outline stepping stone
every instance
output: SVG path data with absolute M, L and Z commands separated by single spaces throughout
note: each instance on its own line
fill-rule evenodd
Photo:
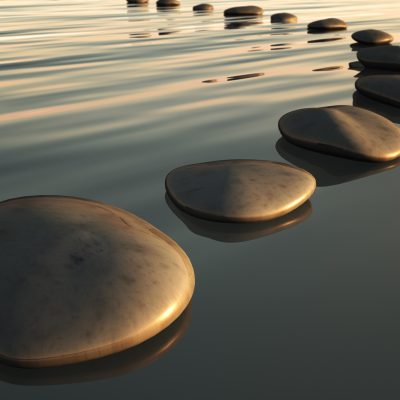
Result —
M 263 10 L 261 7 L 255 6 L 241 6 L 237 7 L 233 7 L 225 10 L 224 12 L 224 16 L 227 17 L 251 16 L 259 16 L 263 15 Z
M 213 221 L 200 218 L 191 215 L 178 208 L 167 195 L 166 200 L 167 204 L 171 210 L 186 226 L 190 231 L 197 235 L 209 238 L 217 241 L 229 243 L 251 241 L 263 237 L 275 234 L 279 232 L 295 226 L 304 221 L 312 215 L 312 205 L 310 201 L 307 201 L 302 205 L 293 211 L 283 216 L 269 221 L 236 223 L 228 222 Z
M 317 30 L 321 31 L 332 30 L 342 30 L 347 29 L 347 24 L 343 20 L 335 18 L 327 18 L 329 19 L 318 20 L 308 24 L 308 29 L 311 30 Z
M 0 277 L 0 291 L 2 298 L 0 306 L 0 359 L 11 364 L 27 367 L 43 367 L 73 363 L 100 357 L 118 352 L 143 342 L 157 334 L 176 320 L 189 303 L 194 287 L 194 274 L 190 261 L 181 248 L 167 236 L 145 221 L 123 210 L 98 202 L 68 197 L 48 196 L 13 199 L 0 203 L 1 234 L 0 249 L 1 258 Z
M 178 0 L 159 0 L 156 2 L 156 6 L 159 8 L 178 7 L 180 6 L 180 1 Z
M 390 34 L 380 30 L 370 29 L 358 31 L 352 34 L 352 38 L 357 42 L 362 44 L 373 45 L 377 45 L 388 44 L 392 42 L 394 38 Z
M 284 138 L 281 137 L 276 144 L 276 150 L 285 160 L 298 167 L 304 169 L 312 174 L 315 178 L 319 187 L 336 185 L 355 180 L 361 179 L 368 176 L 380 173 L 397 168 L 400 164 L 400 159 L 384 162 L 362 162 L 346 158 L 321 153 L 304 148 L 291 143 Z
M 284 164 L 270 161 L 250 160 L 224 160 L 183 166 L 173 170 L 166 176 L 166 190 L 172 201 L 179 207 L 190 214 L 203 218 L 220 221 L 243 222 L 264 221 L 273 219 L 289 213 L 307 201 L 314 192 L 316 184 L 312 175 L 300 169 Z
M 372 161 L 387 161 L 395 159 L 400 156 L 400 131 L 392 122 L 377 114 L 363 109 L 351 106 L 333 106 L 318 108 L 309 108 L 293 111 L 283 116 L 279 122 L 279 128 L 281 133 L 286 139 L 295 144 L 318 151 L 350 158 Z
M 271 23 L 297 23 L 297 16 L 293 14 L 289 13 L 279 13 L 271 15 Z
M 359 79 L 355 82 L 356 89 L 366 96 L 395 106 L 400 107 L 400 75 L 372 75 L 370 76 L 366 76 Z
M 400 46 L 394 46 L 389 45 L 385 46 L 363 49 L 357 53 L 358 60 L 367 67 L 374 68 L 391 70 L 400 71 Z
M 193 11 L 198 12 L 209 12 L 214 10 L 214 9 L 213 5 L 207 3 L 204 3 L 196 5 L 193 7 Z

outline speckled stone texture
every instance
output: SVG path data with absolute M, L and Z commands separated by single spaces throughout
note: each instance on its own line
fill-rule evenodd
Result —
M 201 4 L 196 5 L 193 7 L 193 11 L 198 12 L 209 12 L 214 10 L 214 8 L 212 4 L 205 3 L 201 3 Z
M 272 15 L 271 16 L 271 23 L 297 23 L 297 16 L 293 14 L 289 13 L 277 13 Z
M 371 161 L 387 161 L 400 157 L 400 132 L 396 125 L 382 116 L 361 108 L 343 105 L 327 107 L 302 109 L 290 112 L 282 117 L 279 122 L 279 129 L 284 137 L 295 144 L 319 151 L 345 157 Z
M 67 364 L 100 357 L 117 352 L 138 344 L 157 334 L 173 322 L 183 311 L 189 302 L 194 289 L 194 273 L 189 259 L 177 244 L 150 224 L 123 210 L 97 202 L 75 198 L 51 196 L 42 196 L 14 199 L 0 203 L 1 236 L 0 247 L 1 260 L 0 273 L 0 322 L 0 358 L 4 361 L 21 366 L 37 367 Z
M 237 7 L 233 7 L 225 10 L 224 12 L 224 16 L 226 17 L 247 16 L 259 16 L 263 15 L 263 10 L 261 7 L 255 6 L 241 6 Z
M 393 40 L 393 36 L 386 32 L 380 30 L 372 29 L 366 29 L 368 30 L 363 30 L 352 33 L 352 39 L 359 43 L 366 44 L 375 45 L 390 44 Z
M 314 177 L 306 171 L 281 163 L 259 160 L 224 160 L 183 166 L 173 170 L 166 177 L 166 190 L 172 201 L 179 207 L 185 211 L 196 216 L 217 221 L 245 222 L 270 220 L 286 214 L 300 206 L 309 199 L 315 190 L 316 184 Z
M 322 30 L 320 31 L 329 30 L 343 30 L 347 28 L 347 26 L 346 22 L 340 19 L 336 18 L 329 18 L 325 19 L 319 20 L 309 23 L 311 24 L 308 24 L 308 29 L 311 30 Z
M 357 54 L 358 60 L 367 67 L 372 68 L 392 70 L 396 71 L 400 71 L 400 46 L 394 46 L 388 45 L 384 46 L 362 49 Z
M 374 99 L 380 101 L 399 107 L 400 107 L 400 75 L 372 75 L 364 77 L 358 79 L 355 84 L 356 88 L 364 95 Z

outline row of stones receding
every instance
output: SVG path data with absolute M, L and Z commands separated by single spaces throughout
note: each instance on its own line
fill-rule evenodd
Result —
M 0 358 L 17 365 L 35 367 L 66 364 L 104 356 L 138 344 L 155 335 L 172 323 L 188 305 L 194 291 L 194 271 L 186 254 L 174 241 L 151 225 L 126 211 L 94 201 L 58 196 L 43 196 L 15 199 L 0 203 L 0 217 L 2 224 L 0 250 L 4 261 L 1 268 L 0 291 L 6 300 L 0 308 L 0 321 L 7 321 L 0 331 Z M 316 189 L 316 179 L 305 170 L 285 164 L 264 160 L 225 160 L 182 166 L 167 174 L 165 185 L 169 198 L 183 211 L 205 219 L 233 222 L 269 221 L 287 215 L 306 203 Z M 351 106 L 332 106 L 293 111 L 283 116 L 278 124 L 282 136 L 293 144 L 319 152 L 365 161 L 384 162 L 400 157 L 400 135 L 398 127 L 384 117 L 363 109 Z M 366 96 L 400 107 L 400 76 L 376 75 L 359 78 L 355 87 Z M 357 56 L 364 66 L 400 71 L 400 49 L 397 45 L 361 50 Z M 354 40 L 368 44 L 388 44 L 394 39 L 384 32 L 367 30 L 353 33 Z M 346 29 L 342 20 L 328 19 L 309 24 L 310 29 Z M 296 22 L 291 14 L 280 14 L 274 21 Z M 158 0 L 164 4 L 177 4 L 177 0 Z M 246 12 L 259 12 L 247 7 Z

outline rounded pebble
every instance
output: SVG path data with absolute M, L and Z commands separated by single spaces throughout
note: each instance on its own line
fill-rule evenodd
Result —
M 343 20 L 335 18 L 327 18 L 329 19 L 318 20 L 308 24 L 308 29 L 311 30 L 343 30 L 347 28 L 347 24 Z
M 373 75 L 360 78 L 355 82 L 356 89 L 366 96 L 395 106 L 400 107 L 400 76 L 396 75 Z
M 179 7 L 180 5 L 180 1 L 178 0 L 159 0 L 156 2 L 156 6 L 160 8 L 165 7 Z
M 360 50 L 357 54 L 358 60 L 367 67 L 381 69 L 400 71 L 400 46 L 394 46 L 389 45 L 385 46 L 369 48 Z
M 225 10 L 224 12 L 224 16 L 226 17 L 247 16 L 258 16 L 263 15 L 263 10 L 261 7 L 255 6 L 241 6 L 237 7 L 233 7 Z
M 157 334 L 173 322 L 184 310 L 190 301 L 194 288 L 194 274 L 190 261 L 182 249 L 170 238 L 145 221 L 123 210 L 98 202 L 75 198 L 54 196 L 39 196 L 14 199 L 0 203 L 1 234 L 0 251 L 1 256 L 0 279 L 0 291 L 2 298 L 0 306 L 0 359 L 15 365 L 29 367 L 43 367 L 73 363 L 100 357 L 120 351 L 141 343 Z
M 224 160 L 183 166 L 173 170 L 166 177 L 166 190 L 172 201 L 179 207 L 190 214 L 203 218 L 221 221 L 241 222 L 264 221 L 273 219 L 284 215 L 297 208 L 310 198 L 315 189 L 316 183 L 312 175 L 300 169 L 281 163 L 257 160 Z
M 359 43 L 375 45 L 390 44 L 393 40 L 393 36 L 383 31 L 379 30 L 371 29 L 367 29 L 369 30 L 364 30 L 358 31 L 352 34 L 352 39 Z
M 272 15 L 271 16 L 271 23 L 297 23 L 297 16 L 293 14 L 289 13 L 277 13 Z
M 148 1 L 150 0 L 127 0 L 128 4 L 148 4 Z
M 213 5 L 211 4 L 206 3 L 202 3 L 197 5 L 196 4 L 193 8 L 193 11 L 198 12 L 206 12 L 213 11 L 214 9 Z
M 396 125 L 378 114 L 356 107 L 346 105 L 317 108 L 310 108 L 293 111 L 283 116 L 279 122 L 279 130 L 285 138 L 295 144 L 326 153 L 352 158 L 373 161 L 387 161 L 392 160 L 400 156 L 400 132 Z

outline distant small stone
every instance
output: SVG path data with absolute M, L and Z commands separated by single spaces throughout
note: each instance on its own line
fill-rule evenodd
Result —
M 156 6 L 160 8 L 167 7 L 179 7 L 180 5 L 180 1 L 178 0 L 159 0 L 156 2 Z
M 367 67 L 372 68 L 392 70 L 396 71 L 400 71 L 400 46 L 395 46 L 387 45 L 383 46 L 363 49 L 357 53 L 358 60 Z
M 376 45 L 389 44 L 394 40 L 393 36 L 386 32 L 379 30 L 371 29 L 367 29 L 369 30 L 364 30 L 358 31 L 352 34 L 352 37 L 356 42 L 364 44 Z
M 205 3 L 201 3 L 201 4 L 196 5 L 193 7 L 193 11 L 198 12 L 209 12 L 214 10 L 214 8 L 212 4 Z
M 271 23 L 297 23 L 297 16 L 293 14 L 289 13 L 277 13 L 272 15 L 271 16 Z
M 347 24 L 343 20 L 335 18 L 327 18 L 329 19 L 318 20 L 308 24 L 308 29 L 311 30 L 318 30 L 322 31 L 327 30 L 343 30 L 347 28 Z
M 128 4 L 147 4 L 149 0 L 127 0 Z
M 250 222 L 271 220 L 287 214 L 307 201 L 314 192 L 316 184 L 313 176 L 304 171 L 286 164 L 262 160 L 224 160 L 183 166 L 175 169 L 168 174 L 165 181 L 167 193 L 172 201 L 181 209 L 193 215 L 210 220 L 237 222 Z
M 279 122 L 279 128 L 281 133 L 288 141 L 301 146 L 325 153 L 357 159 L 372 161 L 390 161 L 400 156 L 400 131 L 397 126 L 387 119 L 375 113 L 354 106 L 332 106 L 319 108 L 309 108 L 293 111 L 283 116 Z
M 225 10 L 224 12 L 224 16 L 226 17 L 247 16 L 259 16 L 263 15 L 263 10 L 261 7 L 255 6 L 241 6 L 237 7 L 233 7 Z
M 372 75 L 363 77 L 357 80 L 355 85 L 357 89 L 364 95 L 373 99 L 399 107 L 400 107 L 400 75 Z

